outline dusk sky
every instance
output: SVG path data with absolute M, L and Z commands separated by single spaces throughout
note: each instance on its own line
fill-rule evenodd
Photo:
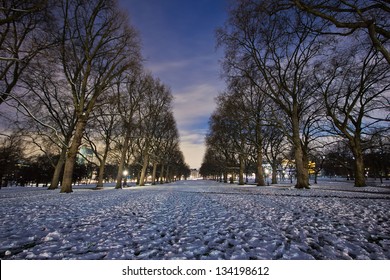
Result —
M 214 99 L 224 88 L 223 82 L 220 78 L 221 71 L 219 61 L 223 55 L 221 50 L 216 49 L 215 29 L 224 24 L 227 14 L 228 0 L 120 0 L 120 6 L 128 11 L 131 23 L 139 32 L 142 43 L 142 52 L 145 59 L 145 68 L 149 70 L 165 84 L 170 87 L 174 96 L 174 113 L 180 134 L 181 146 L 186 162 L 193 168 L 200 168 L 205 149 L 204 144 L 204 138 L 208 128 L 208 120 L 215 107 Z

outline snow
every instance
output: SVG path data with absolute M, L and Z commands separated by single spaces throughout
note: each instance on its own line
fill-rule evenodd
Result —
M 13 187 L 0 189 L 0 259 L 136 259 L 140 260 L 179 259 L 233 259 L 237 260 L 258 259 L 297 259 L 301 260 L 320 259 L 390 259 L 390 188 L 379 187 L 354 188 L 348 184 L 327 182 L 314 186 L 309 190 L 297 190 L 288 185 L 258 187 L 251 185 L 242 186 L 199 180 L 179 182 L 154 186 L 134 187 L 118 190 L 108 187 L 99 191 L 84 187 L 76 188 L 72 194 L 60 194 L 59 190 L 49 191 L 43 188 Z

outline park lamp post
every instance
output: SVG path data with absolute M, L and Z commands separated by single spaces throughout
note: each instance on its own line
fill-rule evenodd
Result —
M 127 185 L 127 178 L 128 172 L 129 171 L 125 170 L 123 172 L 123 187 L 126 187 Z
M 270 172 L 268 168 L 265 168 L 264 173 L 265 171 L 267 186 L 269 186 L 270 185 L 269 180 L 269 176 Z

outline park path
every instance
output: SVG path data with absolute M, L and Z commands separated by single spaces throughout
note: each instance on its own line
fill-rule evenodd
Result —
M 170 184 L 114 190 L 110 188 L 100 191 L 77 189 L 71 195 L 34 188 L 13 188 L 0 190 L 0 218 L 1 222 L 0 241 L 0 255 L 2 259 L 390 259 L 390 228 L 389 223 L 390 195 L 380 193 L 348 190 L 340 191 L 316 188 L 311 190 L 296 190 L 289 188 L 256 187 L 248 186 L 243 187 L 201 180 L 197 181 L 182 181 Z

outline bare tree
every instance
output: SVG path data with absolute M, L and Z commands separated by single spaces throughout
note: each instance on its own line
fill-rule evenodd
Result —
M 167 111 L 160 116 L 159 124 L 153 140 L 150 156 L 151 161 L 153 165 L 152 176 L 152 185 L 156 184 L 156 180 L 157 168 L 158 164 L 163 164 L 168 162 L 169 157 L 173 150 L 178 148 L 179 144 L 179 136 L 174 117 L 172 111 Z
M 322 49 L 326 44 L 320 41 L 317 35 L 311 33 L 311 28 L 319 28 L 310 17 L 304 17 L 294 9 L 278 9 L 271 3 L 267 1 L 251 1 L 241 0 L 230 13 L 230 19 L 224 29 L 220 29 L 218 33 L 219 44 L 225 46 L 225 56 L 224 65 L 227 75 L 235 75 L 244 73 L 258 89 L 258 91 L 267 96 L 283 111 L 287 118 L 283 125 L 286 135 L 293 145 L 297 175 L 297 188 L 308 188 L 308 159 L 305 141 L 301 137 L 302 130 L 307 121 L 312 121 L 311 114 L 317 114 L 321 112 L 321 103 L 315 89 L 309 81 L 313 66 L 320 57 Z
M 385 0 L 329 0 L 319 1 L 297 0 L 290 0 L 296 7 L 309 14 L 316 16 L 333 25 L 336 29 L 327 30 L 327 33 L 331 33 L 339 35 L 348 36 L 360 30 L 365 31 L 368 35 L 372 44 L 384 57 L 390 65 L 390 54 L 389 47 L 390 33 L 389 29 L 390 19 L 390 6 L 389 1 Z M 313 30 L 317 32 L 319 30 Z
M 228 171 L 229 171 L 236 166 L 236 162 L 234 153 L 232 152 L 231 141 L 230 137 L 227 136 L 229 132 L 225 123 L 223 113 L 218 108 L 211 116 L 209 122 L 209 132 L 206 138 L 206 151 L 200 171 L 203 176 L 212 176 L 216 179 L 220 179 L 222 181 L 221 175 L 223 176 L 223 180 L 226 184 L 228 181 Z
M 183 153 L 180 150 L 178 146 L 176 146 L 170 151 L 169 156 L 169 158 L 167 171 L 165 176 L 166 176 L 168 182 L 179 180 L 182 176 L 188 176 L 188 175 L 190 171 L 188 165 L 185 164 Z
M 32 62 L 30 66 L 21 79 L 19 87 L 19 100 L 14 102 L 15 108 L 24 118 L 19 121 L 26 133 L 30 133 L 35 139 L 34 144 L 41 147 L 41 151 L 49 155 L 54 153 L 52 150 L 46 150 L 42 149 L 41 142 L 50 143 L 57 147 L 60 156 L 57 160 L 49 189 L 57 189 L 65 161 L 67 149 L 72 137 L 76 121 L 76 117 L 69 85 L 68 85 L 63 76 L 59 67 L 60 61 L 56 54 L 55 48 L 46 49 L 36 56 L 36 61 Z
M 278 169 L 283 159 L 284 153 L 287 150 L 289 150 L 289 146 L 286 140 L 285 135 L 279 126 L 274 126 L 270 125 L 265 127 L 264 134 L 265 135 L 264 140 L 264 148 L 263 146 L 265 156 L 267 160 L 271 166 L 272 170 L 271 181 L 272 184 L 277 184 Z
M 120 119 L 117 108 L 116 96 L 112 93 L 113 89 L 109 89 L 110 93 L 106 102 L 98 106 L 92 113 L 92 120 L 88 123 L 84 137 L 91 148 L 99 165 L 96 189 L 102 189 L 105 171 L 105 168 L 109 153 L 112 148 L 113 137 L 116 137 L 119 133 Z
M 221 157 L 225 159 L 230 166 L 227 166 L 225 172 L 230 171 L 234 173 L 238 172 L 240 185 L 245 184 L 244 179 L 244 175 L 245 169 L 249 156 L 252 152 L 252 143 L 250 143 L 250 135 L 252 128 L 252 124 L 249 120 L 249 115 L 246 111 L 245 101 L 242 96 L 243 92 L 237 88 L 233 87 L 217 97 L 217 107 L 214 113 L 210 119 L 210 132 L 207 143 L 209 147 L 219 152 Z
M 143 140 L 141 149 L 142 155 L 142 166 L 139 185 L 143 186 L 145 184 L 146 170 L 149 164 L 149 161 L 153 146 L 153 142 L 158 136 L 158 134 L 160 127 L 164 122 L 164 118 L 165 114 L 171 110 L 172 102 L 173 97 L 169 89 L 163 84 L 158 80 L 155 79 L 152 85 L 146 93 L 145 97 L 145 101 L 144 105 L 140 111 L 141 127 Z
M 218 160 L 218 154 L 209 146 L 211 145 L 207 145 L 206 150 L 199 172 L 205 179 L 210 177 L 215 180 L 219 180 L 222 182 L 221 174 L 223 174 L 223 179 L 226 184 L 227 182 L 227 173 L 223 170 L 225 170 L 225 168 L 221 168 L 221 165 L 219 165 L 219 162 L 225 163 L 225 161 L 221 160 L 223 161 Z
M 121 124 L 123 131 L 123 136 L 122 141 L 120 144 L 120 156 L 117 176 L 116 185 L 116 189 L 120 189 L 122 186 L 122 182 L 124 167 L 131 144 L 132 141 L 141 136 L 137 134 L 140 123 L 139 112 L 143 102 L 145 93 L 149 88 L 153 78 L 149 75 L 142 74 L 137 71 L 129 74 L 124 73 L 124 79 L 118 78 L 116 82 L 116 88 L 117 98 L 116 98 L 118 109 L 121 119 Z
M 355 42 L 343 42 L 345 50 L 339 49 L 339 53 L 334 56 L 330 63 L 318 64 L 315 71 L 318 85 L 325 103 L 326 112 L 331 121 L 331 130 L 346 140 L 354 156 L 355 168 L 355 186 L 360 187 L 366 185 L 363 153 L 364 147 L 364 135 L 370 134 L 371 128 L 378 127 L 388 127 L 390 97 L 388 94 L 390 87 L 390 76 L 389 65 L 382 56 L 378 56 L 378 51 L 372 48 L 368 50 Z
M 99 100 L 115 78 L 138 63 L 139 55 L 139 46 L 135 32 L 128 24 L 128 19 L 125 14 L 121 13 L 115 1 L 95 0 L 91 1 L 73 0 L 64 0 L 61 5 L 61 11 L 59 15 L 62 26 L 60 49 L 60 55 L 62 62 L 62 68 L 67 81 L 70 86 L 76 115 L 75 131 L 67 153 L 62 183 L 61 192 L 72 192 L 72 175 L 77 153 L 82 140 L 85 127 L 92 111 Z
M 384 176 L 389 181 L 390 167 L 390 135 L 389 133 L 390 129 L 389 127 L 386 129 L 374 129 L 370 136 L 370 144 L 368 148 L 368 152 L 366 152 L 365 159 L 366 166 L 369 170 L 368 174 L 370 177 L 379 178 L 382 185 Z
M 53 18 L 50 14 L 50 8 L 47 0 L 34 1 L 32 0 L 25 1 L 17 0 L 2 0 L 0 3 L 0 104 L 6 101 L 8 97 L 12 94 L 14 89 L 17 85 L 20 78 L 36 55 L 54 41 L 48 35 L 48 30 L 54 26 Z
M 270 120 L 272 111 L 270 106 L 272 102 L 263 94 L 259 91 L 257 86 L 251 83 L 250 79 L 240 77 L 238 83 L 234 85 L 235 89 L 241 92 L 240 97 L 233 97 L 233 102 L 239 101 L 241 109 L 243 112 L 243 125 L 246 125 L 248 130 L 247 137 L 247 143 L 253 147 L 256 155 L 255 157 L 256 167 L 256 181 L 258 186 L 265 186 L 265 178 L 263 166 L 264 156 L 263 152 L 264 150 L 264 139 L 267 137 L 264 134 L 265 128 L 271 124 L 269 123 L 277 123 Z
M 23 152 L 22 139 L 19 134 L 15 133 L 9 135 L 0 134 L 0 164 L 1 165 L 0 172 L 0 188 L 8 186 L 9 182 L 16 179 L 14 176 L 17 172 L 17 165 L 23 158 Z

